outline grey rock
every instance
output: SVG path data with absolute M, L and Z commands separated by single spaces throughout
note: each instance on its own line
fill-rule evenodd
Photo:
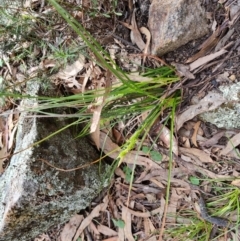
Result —
M 153 0 L 150 7 L 149 12 L 149 20 L 148 24 L 152 37 L 151 53 L 160 56 L 172 51 L 185 44 L 192 40 L 199 38 L 207 34 L 209 30 L 208 28 L 204 10 L 202 8 L 199 0 Z
M 219 89 L 223 92 L 223 96 L 226 100 L 226 102 L 219 107 L 213 111 L 207 112 L 203 114 L 200 115 L 200 118 L 204 121 L 209 122 L 216 125 L 217 127 L 222 128 L 230 129 L 235 128 L 239 128 L 240 126 L 240 82 L 237 83 L 225 85 L 220 86 Z
M 0 0 L 0 23 L 3 24 L 8 25 L 11 21 L 11 20 L 14 16 L 14 15 L 18 10 L 18 8 L 23 6 L 24 2 L 24 0 Z
M 77 127 L 68 128 L 34 147 L 31 145 L 52 133 L 62 128 L 66 127 L 69 123 L 62 119 L 46 118 L 30 118 L 26 116 L 30 113 L 23 112 L 20 118 L 18 130 L 16 138 L 16 146 L 12 157 L 9 165 L 0 178 L 0 241 L 10 241 L 29 240 L 44 232 L 54 225 L 65 222 L 74 214 L 87 207 L 91 201 L 108 182 L 103 178 L 107 167 L 103 165 L 101 170 L 99 170 L 99 165 L 90 165 L 89 167 L 70 172 L 61 171 L 54 168 L 41 161 L 43 159 L 55 166 L 64 169 L 69 169 L 86 164 L 98 159 L 99 155 L 86 138 L 76 138 L 77 132 Z M 24 99 L 24 105 L 31 106 L 36 105 L 37 99 Z M 38 87 L 34 82 L 27 91 L 32 94 L 37 91 Z

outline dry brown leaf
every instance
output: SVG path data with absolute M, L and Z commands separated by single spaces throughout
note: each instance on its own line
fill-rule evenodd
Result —
M 224 72 L 223 73 L 216 76 L 216 81 L 220 84 L 228 83 L 229 81 L 229 77 L 228 79 L 229 73 L 230 72 L 226 71 Z
M 112 141 L 106 133 L 102 132 L 100 132 L 100 147 L 104 152 L 106 154 L 113 159 L 117 159 L 119 154 L 121 150 L 119 146 L 113 142 Z M 137 153 L 135 155 L 135 153 L 131 151 L 124 157 L 123 162 L 130 164 L 142 165 L 146 167 L 149 171 L 150 168 L 159 168 L 158 164 L 153 161 L 152 160 Z
M 142 171 L 140 175 L 137 179 L 136 181 L 135 179 L 135 183 L 141 183 L 141 180 L 145 178 L 145 176 L 149 173 L 150 169 L 148 169 L 144 168 L 146 169 Z
M 113 217 L 117 218 L 115 219 L 120 219 L 121 217 L 120 213 L 119 212 L 119 208 L 117 207 L 115 197 L 113 197 L 111 194 L 109 197 L 109 207 L 112 211 Z M 119 191 L 120 190 L 116 190 L 116 197 L 117 195 L 120 196 Z M 109 225 L 110 227 L 110 223 L 109 221 Z M 114 198 L 114 200 L 112 199 Z
M 173 183 L 173 184 L 181 187 L 187 190 L 190 190 L 190 186 L 189 183 L 188 183 L 183 180 L 175 178 L 171 178 L 171 183 Z M 160 180 L 160 178 L 158 177 L 155 178 Z
M 67 80 L 71 78 L 76 76 L 78 72 L 82 70 L 85 64 L 85 57 L 83 55 L 79 55 L 78 59 L 72 64 L 67 66 L 57 74 L 54 76 L 64 80 Z
M 151 193 L 146 193 L 146 195 L 145 195 L 147 200 L 149 203 L 153 203 L 157 201 L 155 193 L 154 195 Z M 156 187 L 155 190 L 157 190 Z M 149 190 L 150 192 L 152 191 L 150 190 Z M 159 190 L 158 191 L 159 193 Z
M 10 140 L 8 140 L 8 144 L 7 148 L 8 152 L 12 149 L 15 135 L 16 132 L 18 127 L 18 119 L 14 121 L 14 124 L 13 121 L 13 117 L 14 119 L 12 112 L 13 114 L 13 110 L 12 109 L 10 116 L 9 114 L 8 121 L 9 131 L 10 131 L 8 139 Z
M 149 219 L 150 218 L 144 218 L 144 223 L 143 221 L 144 227 L 144 232 L 146 236 L 149 236 L 150 234 Z
M 153 225 L 150 219 L 148 218 L 144 218 L 144 223 L 143 221 L 144 227 L 144 232 L 145 236 L 150 237 L 152 233 L 156 232 L 156 230 Z M 155 235 L 150 238 L 155 237 L 155 239 L 151 239 L 152 241 L 156 241 L 156 237 Z M 150 240 L 145 238 L 144 238 L 144 240 Z
M 197 135 L 201 122 L 202 121 L 199 121 L 194 125 L 193 130 L 194 128 L 194 132 L 191 139 L 193 144 L 197 147 L 198 147 L 197 142 Z
M 220 40 L 215 48 L 215 52 L 218 51 L 225 46 L 226 43 L 232 35 L 234 33 L 235 29 L 233 28 L 231 29 L 230 29 L 226 35 Z
M 183 147 L 188 148 L 192 147 L 191 146 L 191 144 L 189 138 L 183 137 L 182 138 Z
M 231 184 L 240 188 L 240 179 L 236 179 L 232 181 Z
M 236 162 L 238 160 L 239 163 L 240 161 L 240 154 L 238 150 L 237 148 L 237 150 L 235 149 L 232 150 L 226 155 L 230 158 L 235 158 Z
M 194 202 L 194 209 L 198 212 L 196 213 L 201 214 L 201 209 L 198 202 Z
M 52 68 L 56 66 L 56 61 L 52 59 L 46 59 L 42 61 L 42 67 L 47 68 Z
M 183 128 L 182 126 L 178 132 L 178 135 L 183 138 L 190 138 L 191 134 L 191 131 L 185 128 L 185 125 L 183 125 Z
M 162 190 L 158 188 L 149 186 L 144 184 L 138 184 L 134 183 L 132 187 L 134 187 L 131 189 L 134 190 L 132 189 L 134 188 L 140 192 L 140 191 L 147 194 L 150 193 L 151 195 L 154 194 L 159 194 Z M 154 198 L 153 196 L 152 198 Z
M 196 164 L 201 166 L 204 163 L 213 163 L 213 161 L 210 156 L 210 155 L 199 149 L 195 148 L 187 148 L 179 147 L 179 149 L 180 153 L 192 158 L 193 162 Z
M 166 220 L 167 223 L 175 224 L 176 222 L 176 217 L 177 217 L 176 213 L 178 201 L 178 200 L 182 197 L 178 195 L 175 188 L 172 187 L 171 190 L 171 194 L 168 206 L 167 213 L 168 214 Z
M 100 225 L 97 226 L 98 231 L 106 236 L 116 236 L 118 234 L 115 230 L 111 229 L 108 227 L 100 224 Z
M 105 196 L 102 203 L 96 206 L 88 216 L 82 221 L 80 226 L 75 234 L 74 238 L 71 240 L 76 241 L 78 238 L 82 233 L 85 228 L 92 222 L 93 218 L 97 217 L 101 214 L 99 213 L 105 211 L 108 206 L 108 196 Z
M 220 131 L 220 132 L 216 134 L 213 136 L 211 137 L 213 138 L 208 139 L 205 141 L 201 141 L 200 144 L 202 147 L 209 147 L 214 145 L 217 144 L 220 138 L 225 135 L 226 131 Z
M 240 39 L 236 40 L 238 41 L 231 41 L 225 46 L 224 47 L 225 49 L 230 48 L 230 50 L 229 50 L 227 55 L 220 60 L 219 60 L 217 65 L 212 69 L 212 73 L 218 72 L 216 71 L 219 70 L 224 63 L 225 62 L 230 58 L 230 55 L 231 57 L 233 52 L 237 47 L 238 45 L 239 47 Z M 229 79 L 228 80 L 229 82 Z
M 7 149 L 8 143 L 8 131 L 7 120 L 4 116 L 0 116 L 0 130 L 1 136 L 0 145 L 1 151 L 5 146 Z M 1 158 L 2 156 L 2 155 L 0 156 Z
M 160 130 L 161 132 L 159 136 L 159 139 L 168 147 L 166 148 L 170 148 L 171 135 L 171 131 L 165 126 L 161 124 Z M 172 142 L 173 140 L 172 147 L 172 151 L 177 157 L 178 155 L 178 143 L 175 137 L 173 135 Z
M 89 67 L 84 75 L 84 78 L 82 86 L 82 92 L 84 93 L 85 92 L 85 88 L 89 79 L 90 75 L 91 76 L 93 69 L 94 63 L 91 62 Z
M 141 27 L 140 29 L 141 33 L 145 35 L 146 37 L 146 43 L 145 47 L 143 51 L 143 52 L 146 56 L 149 50 L 149 47 L 151 38 L 151 34 L 149 30 L 145 27 Z M 144 65 L 146 57 L 145 55 L 143 58 L 143 65 Z
M 143 122 L 149 115 L 150 111 L 145 111 L 141 113 L 141 121 Z
M 183 160 L 187 162 L 192 162 L 191 157 L 183 155 L 182 153 L 181 156 L 182 160 Z
M 99 150 L 100 146 L 100 138 L 99 140 L 100 134 L 100 121 L 101 111 L 103 106 L 101 105 L 94 109 L 92 120 L 92 122 L 90 132 L 91 139 L 92 139 L 98 150 Z
M 24 82 L 26 78 L 26 75 L 21 73 L 17 73 L 16 75 L 16 79 L 18 83 L 19 84 Z
M 208 177 L 212 179 L 228 179 L 232 178 L 232 175 L 228 175 L 224 174 L 225 175 L 217 174 L 216 174 L 206 169 L 191 163 L 191 162 L 180 161 L 178 160 L 181 164 L 184 168 L 185 166 L 185 172 L 188 173 L 193 173 L 197 172 L 202 174 L 204 176 Z
M 216 109 L 216 108 L 226 101 L 222 94 L 218 93 L 210 93 L 208 94 L 196 104 L 192 105 L 190 105 L 188 109 L 176 117 L 176 124 L 177 130 L 179 130 L 185 122 L 200 114 L 205 112 L 208 111 Z
M 154 169 L 150 171 L 149 174 L 140 180 L 141 182 L 146 181 L 150 181 L 152 182 L 162 189 L 162 193 L 163 195 L 165 191 L 165 184 L 168 179 L 168 175 L 164 169 L 162 170 L 156 170 Z M 180 168 L 174 168 L 174 169 L 171 176 L 171 183 L 175 184 L 180 187 L 185 188 L 183 189 L 189 190 L 191 189 L 189 183 L 185 182 L 185 181 L 180 179 L 174 178 L 172 177 L 175 176 L 182 175 L 182 173 L 187 173 L 185 169 L 187 169 L 182 167 Z M 158 193 L 158 194 L 162 194 L 160 193 Z
M 113 237 L 106 239 L 101 240 L 103 241 L 120 241 L 119 237 L 117 236 Z
M 206 141 L 208 139 L 206 138 L 201 135 L 197 135 L 197 140 L 198 142 L 202 141 Z
M 124 172 L 123 172 L 121 168 L 117 167 L 114 172 L 116 176 L 118 176 L 124 179 L 125 181 L 126 176 Z
M 92 234 L 94 239 L 98 239 L 100 237 L 100 233 L 97 228 L 93 222 L 91 222 L 88 227 L 89 230 Z
M 222 49 L 217 52 L 212 54 L 210 54 L 200 58 L 194 62 L 189 65 L 190 67 L 190 71 L 192 71 L 197 68 L 207 63 L 220 56 L 224 54 L 229 51 Z
M 156 235 L 152 236 L 147 239 L 144 239 L 144 241 L 156 241 L 157 240 Z M 141 241 L 143 241 L 142 239 Z
M 151 82 L 152 80 L 152 78 L 142 76 L 137 72 L 135 73 L 131 73 L 127 75 L 130 80 L 140 82 Z
M 141 193 L 138 194 L 132 195 L 131 196 L 131 200 L 139 200 L 137 201 L 141 200 L 145 200 L 145 194 Z
M 175 66 L 176 69 L 180 77 L 182 77 L 183 76 L 188 78 L 189 79 L 195 79 L 195 76 L 190 72 L 190 68 L 189 65 L 187 65 L 176 63 L 171 64 L 174 66 Z
M 50 237 L 48 237 L 50 236 L 46 234 L 43 234 L 39 235 L 36 239 L 35 237 L 34 241 L 51 241 Z
M 118 145 L 122 145 L 123 144 L 125 139 L 121 131 L 120 132 L 117 128 L 113 127 L 112 129 L 112 133 L 114 140 Z
M 18 120 L 13 121 L 14 116 L 13 115 L 13 110 L 10 110 L 9 113 L 6 113 L 7 117 L 1 116 L 0 117 L 0 173 L 4 172 L 3 171 L 3 167 L 2 167 L 4 162 L 7 158 L 10 153 L 11 149 L 12 149 L 14 137 L 17 129 L 18 124 Z
M 164 207 L 165 201 L 162 200 L 163 198 L 161 200 L 161 206 L 159 208 L 155 209 L 150 212 L 146 211 L 148 212 L 141 212 L 135 211 L 131 209 L 124 206 L 121 200 L 118 199 L 117 201 L 117 205 L 123 207 L 125 207 L 128 213 L 129 213 L 137 217 L 147 218 L 153 216 L 157 214 L 160 215 L 160 219 L 161 217 L 162 216 Z
M 205 55 L 215 47 L 219 40 L 220 38 L 221 40 L 222 35 L 228 26 L 228 22 L 227 21 L 222 24 L 222 25 L 218 27 L 214 33 L 202 44 L 201 49 L 199 52 L 187 60 L 186 63 L 189 63 L 194 61 Z
M 121 149 L 117 144 L 113 142 L 107 134 L 102 131 L 100 133 L 100 146 L 103 151 L 109 156 L 114 159 L 116 159 L 118 155 L 121 150 Z
M 105 84 L 106 83 L 104 90 L 104 94 L 96 98 L 96 103 L 97 107 L 94 108 L 93 113 L 92 121 L 90 129 L 91 137 L 95 144 L 98 150 L 99 150 L 100 146 L 100 122 L 101 112 L 103 107 L 105 103 L 105 101 L 110 91 L 111 87 L 111 73 L 108 69 L 107 71 Z
M 150 179 L 154 177 L 158 180 L 167 180 L 168 176 L 168 174 L 165 169 L 164 169 L 160 167 L 156 168 L 153 168 L 143 176 L 140 179 L 140 177 L 134 182 L 137 183 L 149 180 L 152 180 Z M 179 171 L 179 170 L 175 168 L 172 172 L 172 176 L 177 175 L 177 174 Z
M 141 33 L 145 35 L 146 37 L 146 43 L 143 53 L 146 54 L 148 53 L 149 46 L 151 39 L 151 34 L 149 30 L 145 27 L 141 27 L 140 29 Z
M 154 178 L 150 178 L 149 181 L 150 181 L 156 185 L 160 188 L 162 188 L 164 191 L 165 187 L 164 184 L 163 184 Z
M 236 4 L 231 4 L 229 7 L 229 13 L 231 21 L 230 23 L 231 25 L 235 23 L 239 17 L 240 13 L 240 7 L 239 2 Z
M 214 18 L 212 25 L 212 26 L 211 28 L 214 33 L 216 31 L 217 23 L 217 22 Z
M 64 69 L 60 71 L 56 74 L 51 77 L 52 81 L 56 84 L 58 84 L 60 83 L 64 85 L 70 91 L 75 94 L 83 92 L 82 91 L 82 86 L 78 81 L 76 78 L 78 73 L 78 72 L 82 70 L 85 64 L 85 58 L 83 55 L 79 55 L 79 57 L 73 64 L 69 65 L 67 65 Z
M 74 215 L 64 227 L 57 241 L 72 241 L 73 238 L 76 232 L 77 228 L 81 223 L 84 218 L 83 215 L 79 215 L 78 214 Z
M 197 135 L 202 136 L 204 135 L 204 132 L 202 127 L 199 127 L 197 133 Z
M 231 151 L 237 146 L 240 144 L 240 133 L 237 134 L 230 139 L 227 144 L 226 148 L 223 149 L 220 153 L 220 155 L 226 155 Z
M 135 13 L 137 9 L 135 8 L 133 11 L 132 15 L 131 24 L 130 26 L 128 23 L 122 22 L 120 20 L 120 23 L 124 25 L 126 27 L 130 29 L 131 29 L 131 35 L 130 35 L 132 43 L 137 45 L 138 47 L 141 51 L 145 48 L 145 44 L 142 38 L 141 34 L 138 29 L 135 16 Z
M 153 224 L 151 220 L 152 219 L 146 218 L 144 218 L 148 220 L 148 225 L 150 232 L 150 233 L 154 233 L 156 230 L 156 229 Z
M 122 206 L 122 219 L 125 223 L 125 225 L 123 229 L 124 231 L 124 233 L 126 240 L 131 241 L 135 241 L 134 237 L 133 239 L 132 230 L 132 224 L 131 215 L 129 211 L 128 213 L 128 208 L 124 206 Z M 134 204 L 134 201 L 131 201 L 129 206 L 131 207 L 129 208 L 133 208 Z
M 151 134 L 149 135 L 158 137 L 160 141 L 162 141 L 167 148 L 170 148 L 171 135 L 171 131 L 164 125 L 160 123 L 156 123 L 158 124 L 154 125 L 150 132 Z M 178 143 L 175 137 L 173 136 L 172 142 L 173 140 L 172 146 L 172 150 L 175 155 L 178 156 Z
M 2 53 L 1 52 L 1 57 L 4 61 L 4 62 L 8 69 L 11 76 L 12 76 L 13 72 L 12 74 L 12 69 L 9 63 L 9 59 L 8 56 Z
M 184 128 L 190 131 L 191 130 L 192 130 L 196 122 L 194 121 L 189 121 L 185 123 L 184 124 Z

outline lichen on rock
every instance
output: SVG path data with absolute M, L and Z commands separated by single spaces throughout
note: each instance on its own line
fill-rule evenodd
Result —
M 201 119 L 216 125 L 217 127 L 222 128 L 232 129 L 233 128 L 239 128 L 240 126 L 240 82 L 237 83 L 224 85 L 223 85 L 219 87 L 220 91 L 222 91 L 223 95 L 226 100 L 222 105 L 213 111 L 207 112 L 205 113 L 200 115 Z
M 76 138 L 76 134 L 77 129 L 67 129 L 39 144 L 33 147 L 33 144 L 54 132 L 59 130 L 69 124 L 67 121 L 53 118 L 45 118 L 27 117 L 28 112 L 23 112 L 20 116 L 19 125 L 16 140 L 16 146 L 9 165 L 0 178 L 0 241 L 11 241 L 28 240 L 49 229 L 51 226 L 65 222 L 74 214 L 87 207 L 100 190 L 109 183 L 103 179 L 105 172 L 106 165 L 102 164 L 100 171 L 98 164 L 90 165 L 83 169 L 79 169 L 75 171 L 67 172 L 51 167 L 41 160 L 45 160 L 52 165 L 62 169 L 69 169 L 89 163 L 99 158 L 99 152 L 90 144 L 86 138 Z M 24 103 L 28 106 L 37 104 L 37 98 L 24 99 Z M 37 91 L 37 87 L 29 86 L 28 90 Z M 31 84 L 35 85 L 34 80 Z

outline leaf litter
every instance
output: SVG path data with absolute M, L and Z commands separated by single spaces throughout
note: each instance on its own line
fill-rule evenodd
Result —
M 167 154 L 160 164 L 153 161 L 150 156 L 140 152 L 130 151 L 123 160 L 122 164 L 127 164 L 131 169 L 133 165 L 146 167 L 139 173 L 135 168 L 134 173 L 134 179 L 131 188 L 126 182 L 126 174 L 119 166 L 115 172 L 117 184 L 116 187 L 116 207 L 121 207 L 123 213 L 115 216 L 120 219 L 127 225 L 118 231 L 118 240 L 134 240 L 132 230 L 136 230 L 132 227 L 140 227 L 145 231 L 140 231 L 140 235 L 137 240 L 158 240 L 154 234 L 160 228 L 159 224 L 164 212 L 166 183 L 168 176 L 165 170 L 168 162 Z M 188 157 L 188 162 L 193 163 L 183 163 L 179 158 L 174 161 L 179 165 L 172 173 L 171 180 L 172 185 L 171 194 L 168 207 L 167 226 L 172 224 L 174 225 L 177 221 L 176 217 L 182 202 L 181 200 L 191 193 L 191 184 L 182 180 L 182 175 L 200 173 L 206 178 L 216 179 L 221 178 L 227 179 L 232 177 L 228 175 L 215 174 L 216 168 L 221 168 L 215 158 L 213 160 L 211 150 L 198 148 L 205 142 L 207 147 L 208 142 L 216 144 L 227 133 L 220 130 L 219 133 L 212 135 L 211 139 L 204 137 L 205 132 L 198 132 L 202 123 L 197 120 L 191 129 L 192 133 L 188 139 L 190 144 L 187 149 L 182 147 L 178 148 L 180 144 L 174 139 L 174 153 L 177 157 L 179 152 L 182 158 Z M 206 95 L 206 97 L 191 106 L 176 118 L 177 129 L 179 130 L 184 124 L 198 116 L 199 114 L 216 108 L 225 101 L 221 95 L 216 94 L 210 96 Z M 101 150 L 113 159 L 117 158 L 120 151 L 119 140 L 115 144 L 106 133 L 101 132 L 100 135 Z M 211 61 L 226 52 L 223 48 L 220 52 L 208 57 L 204 57 L 199 61 L 190 66 L 190 71 Z M 162 125 L 158 127 L 163 129 L 163 133 L 159 136 L 159 142 L 165 148 L 169 148 L 169 129 Z M 193 79 L 193 76 L 187 72 L 183 75 Z M 144 181 L 148 181 L 148 188 L 145 188 Z M 231 146 L 233 150 L 240 143 Z M 158 220 L 153 216 L 158 212 Z M 192 202 L 191 196 L 187 201 L 187 203 Z M 132 201 L 128 202 L 129 194 Z M 221 151 L 217 155 L 221 158 Z M 158 129 L 155 128 L 155 136 Z M 142 200 L 147 200 L 143 204 Z M 152 202 L 152 210 L 150 207 Z

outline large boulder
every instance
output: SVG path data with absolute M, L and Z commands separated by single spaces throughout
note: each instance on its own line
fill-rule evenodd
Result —
M 86 138 L 76 138 L 78 132 L 77 127 L 69 128 L 46 140 L 35 146 L 33 144 L 48 136 L 52 133 L 65 127 L 70 123 L 63 119 L 27 117 L 33 113 L 23 112 L 20 116 L 19 124 L 16 139 L 15 155 L 13 155 L 7 168 L 0 178 L 0 241 L 11 241 L 28 240 L 47 230 L 51 226 L 65 222 L 74 214 L 87 207 L 91 201 L 101 190 L 108 183 L 103 178 L 106 166 L 100 165 L 104 169 L 99 170 L 99 165 L 91 165 L 83 169 L 68 172 L 60 169 L 71 169 L 91 162 L 99 158 L 99 154 Z M 25 99 L 23 105 L 28 106 L 36 106 L 38 100 L 34 99 Z M 42 161 L 45 160 L 57 168 L 52 167 Z
M 204 10 L 201 6 L 200 0 L 153 0 L 150 7 L 149 12 L 149 20 L 148 24 L 152 37 L 151 53 L 160 56 L 172 51 L 185 44 L 192 40 L 197 39 L 207 34 L 209 30 L 206 19 L 206 15 Z

